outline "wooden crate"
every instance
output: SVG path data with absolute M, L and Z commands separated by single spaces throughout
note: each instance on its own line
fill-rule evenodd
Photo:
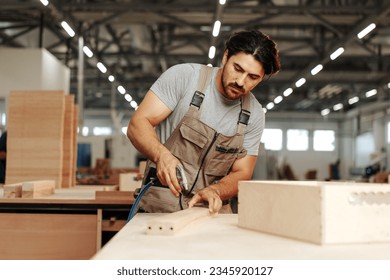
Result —
M 241 181 L 239 185 L 238 202 L 238 226 L 245 228 L 319 244 L 353 243 L 366 242 L 390 242 L 390 186 L 386 184 L 379 184 L 344 182 L 296 181 Z

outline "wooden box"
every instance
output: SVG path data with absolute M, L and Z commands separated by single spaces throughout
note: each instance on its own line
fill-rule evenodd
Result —
M 378 184 L 347 182 L 294 181 L 241 181 L 239 185 L 238 202 L 238 223 L 239 227 L 296 239 L 319 244 L 355 243 L 364 242 L 390 242 L 390 184 Z

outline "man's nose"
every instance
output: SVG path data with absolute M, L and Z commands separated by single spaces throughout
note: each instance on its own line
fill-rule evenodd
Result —
M 244 84 L 245 82 L 246 75 L 242 74 L 238 76 L 236 80 L 237 86 L 238 84 L 241 88 Z

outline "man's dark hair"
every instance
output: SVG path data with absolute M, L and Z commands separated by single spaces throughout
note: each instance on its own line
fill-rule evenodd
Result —
M 226 50 L 228 50 L 227 59 L 236 54 L 242 52 L 253 55 L 257 61 L 259 61 L 263 66 L 266 75 L 277 73 L 280 69 L 280 63 L 278 53 L 275 42 L 267 35 L 257 30 L 247 30 L 233 33 L 226 43 Z

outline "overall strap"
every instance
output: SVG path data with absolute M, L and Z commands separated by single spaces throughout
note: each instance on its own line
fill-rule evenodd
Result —
M 245 131 L 247 124 L 248 124 L 251 112 L 250 111 L 250 94 L 245 94 L 241 99 L 241 111 L 239 115 L 239 117 L 237 129 L 237 133 L 239 134 L 243 134 Z
M 199 78 L 195 93 L 194 94 L 192 100 L 190 104 L 191 108 L 195 108 L 195 109 L 199 110 L 204 98 L 206 89 L 209 84 L 210 83 L 214 68 L 205 65 L 201 65 L 201 69 Z

